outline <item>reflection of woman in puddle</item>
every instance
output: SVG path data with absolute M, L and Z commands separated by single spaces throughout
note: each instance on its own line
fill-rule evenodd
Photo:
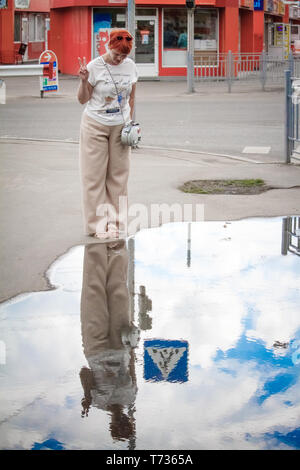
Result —
M 113 438 L 119 440 L 128 439 L 132 444 L 135 434 L 135 422 L 133 416 L 133 408 L 137 389 L 135 371 L 135 361 L 133 349 L 137 344 L 138 332 L 130 317 L 129 296 L 127 285 L 128 253 L 124 240 L 113 244 L 90 244 L 85 247 L 82 291 L 81 298 L 81 318 L 83 349 L 90 368 L 84 367 L 80 370 L 80 377 L 84 392 L 82 416 L 87 416 L 91 405 L 100 408 L 109 412 L 111 417 L 110 431 Z

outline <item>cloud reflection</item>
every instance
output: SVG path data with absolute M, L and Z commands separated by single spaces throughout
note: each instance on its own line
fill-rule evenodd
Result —
M 300 399 L 299 364 L 295 360 L 300 335 L 299 298 L 300 274 L 299 257 L 289 252 L 285 257 L 281 255 L 282 217 L 266 219 L 250 219 L 232 222 L 210 222 L 192 223 L 190 245 L 188 241 L 188 224 L 168 224 L 158 228 L 138 232 L 134 238 L 135 251 L 129 255 L 127 245 L 117 249 L 100 244 L 74 248 L 56 261 L 49 273 L 54 290 L 20 296 L 0 308 L 2 324 L 1 339 L 6 345 L 7 364 L 0 366 L 2 398 L 0 403 L 1 421 L 0 448 L 31 449 L 35 443 L 60 442 L 67 449 L 124 449 L 129 447 L 154 449 L 300 449 L 299 434 Z M 143 376 L 143 341 L 155 338 L 189 341 L 189 381 L 184 383 L 146 382 Z M 141 340 L 133 351 L 128 338 L 124 345 L 122 334 L 133 320 L 132 310 L 140 320 L 143 306 L 138 300 L 140 286 L 145 286 L 148 303 L 151 307 L 151 320 L 141 332 Z M 126 270 L 134 257 L 134 292 L 128 292 L 126 284 Z M 81 419 L 82 398 L 90 400 L 88 419 Z M 109 328 L 107 320 L 115 314 L 115 328 Z M 187 246 L 191 247 L 189 265 L 187 261 Z M 88 377 L 78 377 L 81 370 Z

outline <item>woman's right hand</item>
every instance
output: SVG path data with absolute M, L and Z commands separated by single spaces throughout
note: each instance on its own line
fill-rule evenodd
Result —
M 88 70 L 87 69 L 86 63 L 86 59 L 84 56 L 82 61 L 80 57 L 78 57 L 79 65 L 80 66 L 79 73 L 79 78 L 84 82 L 86 82 L 88 78 L 89 74 Z

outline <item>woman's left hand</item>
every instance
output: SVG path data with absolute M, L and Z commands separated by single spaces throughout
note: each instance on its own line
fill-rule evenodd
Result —
M 79 76 L 82 81 L 85 82 L 87 81 L 89 74 L 86 64 L 86 59 L 87 58 L 83 57 L 83 62 L 80 57 L 78 57 L 78 61 L 80 66 L 79 72 Z

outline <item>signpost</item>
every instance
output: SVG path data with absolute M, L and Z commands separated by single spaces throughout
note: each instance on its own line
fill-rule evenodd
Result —
M 188 93 L 194 93 L 194 22 L 195 4 L 195 0 L 186 0 L 187 14 L 187 30 L 188 34 L 187 53 L 187 77 Z
M 127 29 L 134 39 L 135 37 L 135 0 L 128 0 L 127 11 Z M 130 56 L 133 61 L 135 61 L 135 47 L 133 47 L 130 53 Z
M 45 66 L 45 72 L 48 72 L 48 75 L 44 75 L 44 76 L 40 78 L 40 87 L 41 97 L 43 97 L 44 92 L 53 92 L 58 91 L 58 64 L 56 55 L 53 51 L 45 50 L 41 55 L 39 59 L 39 63 Z

